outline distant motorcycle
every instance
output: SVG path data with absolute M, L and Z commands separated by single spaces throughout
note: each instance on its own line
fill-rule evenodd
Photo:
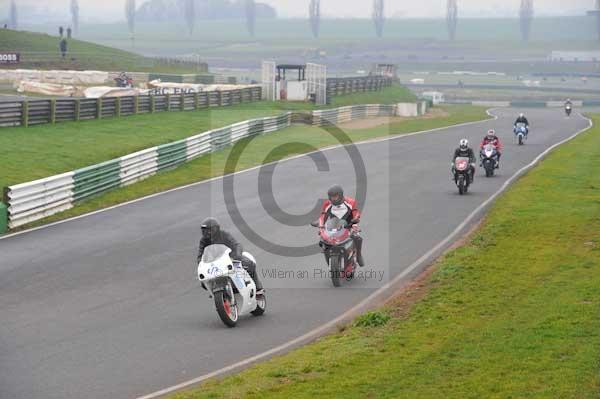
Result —
M 229 327 L 235 327 L 240 316 L 250 313 L 256 317 L 264 314 L 266 307 L 266 298 L 264 294 L 257 298 L 255 282 L 239 261 L 233 261 L 230 256 L 231 249 L 221 244 L 215 244 L 206 247 L 197 270 L 197 274 L 203 288 L 210 293 L 210 297 L 214 299 L 216 310 L 223 323 Z M 255 262 L 251 254 L 244 252 L 244 256 Z
M 119 76 L 114 79 L 117 87 L 124 88 L 133 88 L 133 79 L 125 73 L 121 73 Z
M 486 173 L 486 177 L 493 177 L 495 170 L 498 166 L 498 158 L 497 160 L 498 155 L 497 148 L 492 144 L 486 144 L 482 149 L 480 155 L 481 163 Z
M 528 126 L 524 123 L 517 123 L 514 128 L 514 132 L 519 144 L 519 145 L 523 145 L 524 143 L 527 139 L 529 130 L 528 131 Z
M 324 225 L 319 225 L 320 221 L 310 224 L 320 229 L 319 233 L 320 241 L 319 245 L 322 249 L 328 262 L 330 274 L 334 287 L 340 287 L 342 279 L 351 280 L 354 276 L 357 265 L 356 251 L 353 238 L 351 234 L 352 226 L 347 224 L 345 220 L 338 218 L 334 216 L 330 216 Z
M 470 159 L 467 157 L 457 157 L 454 163 L 453 171 L 454 173 L 454 179 L 460 195 L 463 195 L 467 193 L 471 183 L 470 168 Z
M 572 112 L 572 106 L 571 104 L 567 104 L 565 107 L 565 110 L 567 117 L 571 117 L 570 116 Z

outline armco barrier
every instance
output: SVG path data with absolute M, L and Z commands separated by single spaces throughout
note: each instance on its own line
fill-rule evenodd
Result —
M 415 104 L 377 105 L 357 105 L 302 114 L 294 114 L 289 112 L 279 116 L 254 119 L 209 131 L 178 141 L 147 149 L 99 164 L 39 180 L 7 187 L 4 195 L 8 213 L 8 228 L 15 228 L 73 207 L 75 203 L 116 188 L 125 186 L 149 177 L 160 171 L 172 168 L 203 155 L 219 150 L 245 138 L 277 131 L 288 127 L 294 122 L 319 126 L 342 123 L 370 116 L 414 116 L 426 111 L 427 102 Z M 0 230 L 2 226 L 2 209 L 0 204 Z

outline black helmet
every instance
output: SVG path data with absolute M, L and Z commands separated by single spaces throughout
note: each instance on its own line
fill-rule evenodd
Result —
M 328 191 L 328 197 L 332 204 L 337 206 L 341 205 L 344 201 L 344 193 L 343 188 L 339 185 L 333 185 Z
M 214 237 L 216 235 L 220 232 L 220 225 L 217 219 L 210 217 L 208 218 L 207 218 L 202 222 L 201 227 L 203 237 L 208 238 Z

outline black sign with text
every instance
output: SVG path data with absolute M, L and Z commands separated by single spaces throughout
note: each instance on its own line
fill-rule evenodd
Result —
M 18 53 L 14 53 L 0 52 L 0 64 L 18 64 L 20 61 L 20 54 Z

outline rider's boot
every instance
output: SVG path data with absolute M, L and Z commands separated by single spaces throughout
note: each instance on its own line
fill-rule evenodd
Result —
M 357 263 L 358 261 L 359 266 L 364 267 L 364 260 L 362 256 L 362 245 L 363 241 L 361 237 L 357 235 L 353 237 L 353 238 L 355 246 L 357 258 Z

